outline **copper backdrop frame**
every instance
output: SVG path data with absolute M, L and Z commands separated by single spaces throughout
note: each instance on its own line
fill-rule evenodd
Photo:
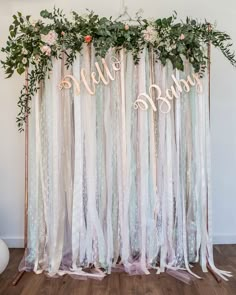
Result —
M 24 210 L 24 252 L 25 254 L 27 250 L 28 232 L 28 156 L 29 144 L 28 146 L 29 140 L 29 127 L 28 116 L 29 114 L 27 112 L 25 122 L 25 189 Z M 207 65 L 208 73 L 207 71 L 208 77 L 208 90 L 209 110 L 209 121 L 210 119 L 210 114 L 211 90 L 211 78 L 211 47 L 211 43 L 209 42 L 207 46 L 207 52 L 208 60 Z M 18 271 L 18 272 L 14 279 L 12 283 L 15 287 L 20 280 L 25 272 L 24 270 L 22 271 Z M 218 283 L 222 282 L 221 281 L 221 278 L 216 275 L 212 270 L 208 263 L 208 269 L 210 273 L 211 273 Z M 25 80 L 26 92 L 28 92 L 28 68 L 26 68 L 25 75 Z M 211 30 L 211 26 L 209 23 L 208 28 L 209 32 Z M 27 110 L 27 106 L 26 104 L 26 108 Z

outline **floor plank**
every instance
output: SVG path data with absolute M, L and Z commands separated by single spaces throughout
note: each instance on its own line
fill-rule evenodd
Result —
M 31 273 L 25 273 L 17 286 L 12 286 L 12 281 L 17 271 L 19 263 L 23 255 L 23 249 L 11 249 L 10 254 L 10 261 L 8 266 L 4 273 L 0 277 L 0 295 L 79 295 L 167 295 L 236 295 L 236 245 L 219 245 L 214 247 L 214 251 L 215 263 L 219 268 L 231 271 L 234 276 L 227 282 L 217 283 L 210 273 L 204 274 L 202 280 L 195 280 L 192 285 L 187 285 L 166 274 L 156 275 L 154 271 L 149 275 L 135 276 L 130 276 L 124 273 L 113 273 L 105 278 L 101 281 L 93 280 L 78 280 L 74 279 L 69 276 L 65 276 L 61 278 L 49 278 L 42 274 L 38 275 Z M 198 265 L 195 269 L 196 273 L 201 274 L 200 268 Z

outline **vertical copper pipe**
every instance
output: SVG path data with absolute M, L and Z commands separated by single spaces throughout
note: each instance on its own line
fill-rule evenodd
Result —
M 207 58 L 208 58 L 207 62 L 207 66 L 208 84 L 208 103 L 209 121 L 209 127 L 210 125 L 210 85 L 210 71 L 211 55 L 210 57 L 211 51 L 211 45 L 210 40 L 207 45 Z M 207 193 L 207 199 L 206 210 L 207 210 L 206 214 L 207 222 L 207 233 L 209 230 L 209 223 L 208 219 L 209 217 L 208 213 L 209 205 L 209 193 Z M 208 31 L 209 33 L 211 29 L 211 25 L 209 22 L 208 27 Z M 212 274 L 210 267 L 209 269 L 209 265 L 207 262 L 207 267 Z
M 25 188 L 24 207 L 24 255 L 28 254 L 27 253 L 27 249 L 28 231 L 28 129 L 29 125 L 28 120 L 28 101 L 26 101 L 26 105 L 25 122 Z M 24 270 L 19 272 L 18 273 L 12 283 L 13 286 L 17 285 L 17 284 L 20 280 L 25 272 Z M 25 78 L 26 94 L 28 94 L 28 68 L 26 68 L 25 73 Z M 25 259 L 24 262 L 25 264 Z
M 211 45 L 210 40 L 207 45 L 207 56 L 208 58 L 207 63 L 207 67 L 208 83 L 208 103 L 209 119 L 209 127 L 210 125 L 210 93 L 211 95 L 210 90 L 211 85 L 210 83 L 211 73 L 210 69 L 211 59 Z M 208 193 L 207 195 L 207 232 L 209 228 L 208 217 Z M 211 28 L 211 24 L 208 24 L 208 30 L 210 33 Z
M 208 83 L 208 100 L 209 118 L 209 126 L 210 128 L 211 108 L 211 43 L 209 40 L 207 47 L 207 54 L 208 58 L 207 65 Z M 213 271 L 209 264 L 210 263 L 207 263 L 207 267 L 209 271 L 218 283 L 219 283 L 222 281 L 220 277 Z M 207 196 L 207 232 L 209 228 L 208 219 L 208 194 Z M 210 22 L 208 25 L 208 31 L 210 32 L 212 29 Z
M 29 131 L 28 115 L 28 102 L 27 100 L 26 104 L 25 131 L 25 199 L 24 218 L 24 245 L 25 251 L 27 248 L 28 230 L 28 135 Z M 28 95 L 28 68 L 26 68 L 25 75 L 25 80 L 26 92 Z

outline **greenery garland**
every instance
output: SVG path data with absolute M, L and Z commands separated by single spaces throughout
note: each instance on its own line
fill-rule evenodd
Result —
M 2 50 L 6 55 L 6 59 L 1 62 L 8 78 L 12 76 L 15 70 L 21 75 L 31 65 L 30 71 L 28 77 L 28 87 L 24 86 L 21 91 L 18 103 L 20 110 L 17 116 L 17 124 L 20 131 L 24 131 L 24 124 L 27 116 L 30 112 L 30 107 L 29 102 L 37 91 L 39 83 L 45 79 L 52 67 L 52 58 L 61 58 L 63 51 L 66 56 L 66 64 L 68 67 L 73 64 L 77 52 L 80 52 L 85 42 L 88 44 L 92 42 L 97 56 L 105 57 L 106 54 L 110 47 L 115 47 L 118 51 L 122 48 L 132 52 L 134 61 L 137 65 L 139 61 L 139 54 L 145 46 L 152 47 L 158 59 L 164 66 L 169 59 L 175 69 L 184 70 L 184 66 L 183 59 L 186 58 L 192 65 L 195 71 L 203 75 L 207 64 L 207 57 L 205 44 L 210 43 L 220 49 L 233 66 L 236 66 L 235 54 L 231 50 L 232 45 L 230 36 L 223 32 L 216 30 L 214 26 L 206 21 L 203 24 L 193 19 L 187 18 L 185 22 L 177 22 L 177 16 L 175 12 L 171 17 L 153 20 L 144 19 L 137 13 L 132 25 L 116 19 L 100 17 L 90 10 L 86 15 L 82 16 L 73 11 L 71 21 L 66 17 L 62 10 L 54 8 L 52 12 L 45 10 L 41 11 L 40 16 L 47 21 L 44 23 L 41 19 L 36 21 L 32 19 L 29 15 L 25 17 L 19 12 L 13 16 L 13 21 L 9 29 L 10 33 L 6 45 Z

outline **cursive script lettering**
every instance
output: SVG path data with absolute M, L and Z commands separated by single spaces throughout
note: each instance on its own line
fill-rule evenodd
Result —
M 116 57 L 112 56 L 111 58 L 111 62 L 112 70 L 110 70 L 105 59 L 103 57 L 102 60 L 103 69 L 102 70 L 98 62 L 95 62 L 95 67 L 97 71 L 98 72 L 92 72 L 89 77 L 88 74 L 84 68 L 80 69 L 81 81 L 78 81 L 74 76 L 70 75 L 65 75 L 62 81 L 60 82 L 59 87 L 61 90 L 64 89 L 68 89 L 72 87 L 72 83 L 74 83 L 75 90 L 75 95 L 79 95 L 81 90 L 80 83 L 82 82 L 85 87 L 85 88 L 90 95 L 95 95 L 96 91 L 96 86 L 102 81 L 104 85 L 108 85 L 110 82 L 115 80 L 115 72 L 120 71 L 120 62 Z
M 174 98 L 176 99 L 180 98 L 180 94 L 184 92 L 189 92 L 192 87 L 196 86 L 197 92 L 202 94 L 203 88 L 199 77 L 197 73 L 193 73 L 192 76 L 188 75 L 186 80 L 183 79 L 177 80 L 174 75 L 171 76 L 174 83 L 171 87 L 165 90 L 165 95 L 163 95 L 159 86 L 155 84 L 150 85 L 149 89 L 149 93 L 140 93 L 134 103 L 134 109 L 148 110 L 150 104 L 150 106 L 153 111 L 156 112 L 157 108 L 154 101 L 159 101 L 158 105 L 160 112 L 164 113 L 168 113 L 171 109 L 171 105 L 170 100 L 171 102 Z M 154 98 L 152 93 L 155 93 Z

